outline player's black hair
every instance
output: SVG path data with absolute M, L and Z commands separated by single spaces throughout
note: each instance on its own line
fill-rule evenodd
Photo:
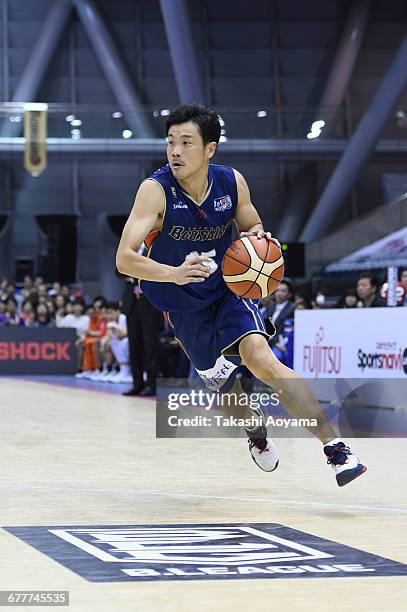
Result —
M 359 276 L 357 280 L 357 282 L 362 279 L 366 278 L 370 280 L 372 286 L 378 288 L 378 282 L 375 276 L 370 272 L 362 272 Z
M 109 309 L 116 310 L 120 310 L 120 306 L 119 306 L 118 302 L 113 301 L 109 301 L 108 303 L 107 301 L 106 308 Z
M 166 135 L 168 136 L 169 129 L 173 125 L 179 125 L 191 121 L 195 123 L 199 129 L 203 140 L 203 144 L 205 145 L 211 142 L 219 143 L 221 132 L 221 128 L 218 116 L 216 112 L 204 106 L 193 104 L 185 104 L 172 111 L 168 117 L 166 123 Z

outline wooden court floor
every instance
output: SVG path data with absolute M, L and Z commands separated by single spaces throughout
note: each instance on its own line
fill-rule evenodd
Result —
M 155 403 L 150 400 L 144 400 L 0 377 L 1 440 L 0 445 L 0 526 L 15 526 L 179 524 L 277 523 L 407 564 L 407 442 L 400 439 L 360 439 L 352 442 L 369 467 L 366 475 L 343 489 L 339 488 L 323 458 L 320 445 L 315 439 L 285 439 L 278 441 L 281 467 L 272 474 L 263 473 L 251 462 L 245 439 L 223 440 L 155 439 Z M 406 610 L 407 576 L 287 579 L 132 582 L 89 582 L 9 533 L 0 529 L 0 590 L 70 590 L 70 610 L 108 612 L 135 610 L 145 612 L 296 610 L 387 611 Z M 60 610 L 65 608 L 26 608 Z

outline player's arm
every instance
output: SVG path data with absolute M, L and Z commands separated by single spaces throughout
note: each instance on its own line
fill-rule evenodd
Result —
M 239 229 L 240 237 L 255 235 L 259 238 L 265 237 L 280 246 L 278 240 L 272 237 L 270 232 L 265 232 L 259 214 L 251 201 L 250 192 L 246 181 L 241 173 L 234 169 L 234 173 L 236 178 L 238 198 L 238 201 L 235 218 Z
M 181 285 L 193 282 L 203 282 L 208 275 L 208 271 L 201 263 L 207 258 L 199 256 L 188 261 L 177 267 L 159 263 L 151 259 L 138 254 L 137 252 L 147 235 L 152 231 L 160 229 L 165 206 L 164 194 L 161 188 L 155 181 L 146 180 L 141 185 L 137 193 L 133 207 L 123 231 L 116 257 L 116 266 L 120 273 L 131 277 L 158 282 L 171 282 Z

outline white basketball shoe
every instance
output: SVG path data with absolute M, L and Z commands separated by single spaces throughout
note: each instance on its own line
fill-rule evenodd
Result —
M 261 409 L 251 408 L 254 418 L 260 423 L 258 427 L 249 430 L 245 429 L 247 437 L 248 435 L 249 450 L 252 458 L 259 468 L 267 472 L 272 472 L 278 467 L 279 461 L 279 457 L 277 449 L 272 439 L 267 437 L 267 430 L 264 424 L 265 422 L 265 417 Z
M 337 438 L 324 445 L 323 450 L 327 458 L 327 463 L 331 465 L 335 473 L 337 484 L 341 487 L 349 483 L 367 471 L 367 467 L 361 463 L 358 457 L 352 453 L 352 452 L 342 439 Z

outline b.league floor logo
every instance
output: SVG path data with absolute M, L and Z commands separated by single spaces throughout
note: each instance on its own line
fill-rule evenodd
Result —
M 222 525 L 157 525 L 95 526 L 5 527 L 4 529 L 88 580 L 98 582 L 125 581 L 286 578 L 407 575 L 407 565 L 393 561 L 277 524 L 226 524 Z

